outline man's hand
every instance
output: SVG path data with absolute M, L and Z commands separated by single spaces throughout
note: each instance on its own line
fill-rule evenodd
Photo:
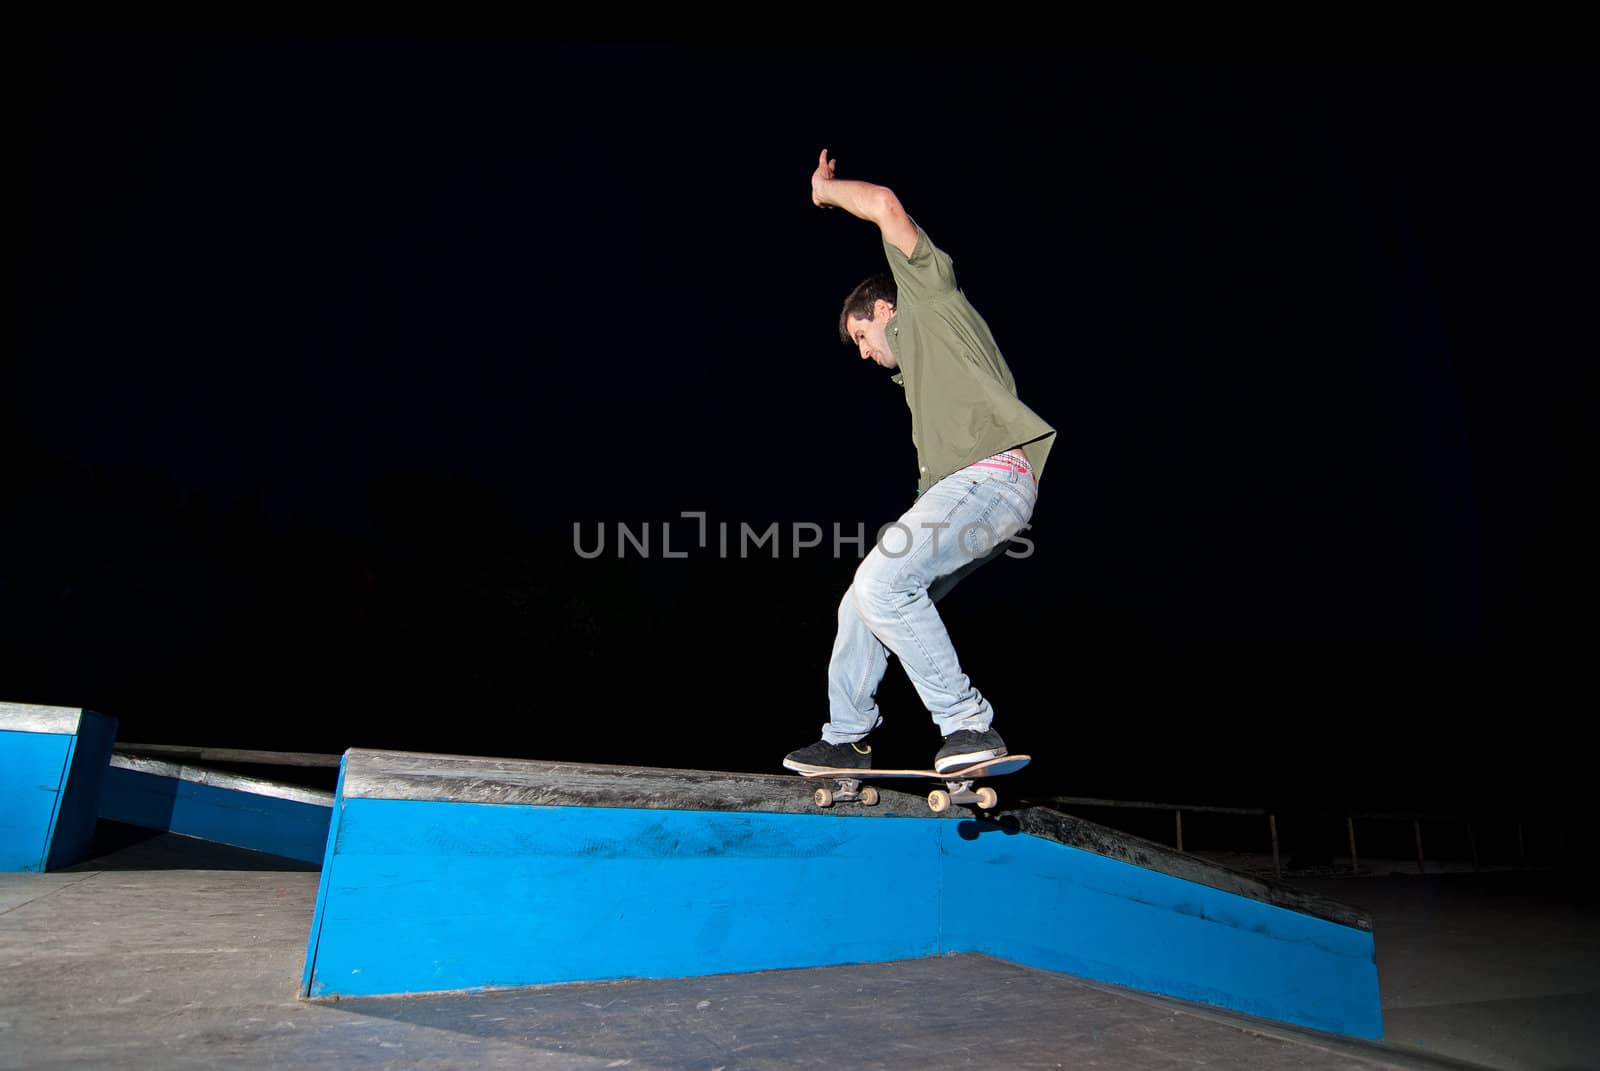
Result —
M 822 192 L 824 184 L 833 180 L 837 161 L 827 160 L 828 152 L 824 147 L 819 156 L 818 166 L 811 179 L 812 195 L 813 204 L 820 207 L 829 207 L 832 203 L 823 199 Z
M 829 160 L 827 150 L 823 148 L 811 180 L 813 204 L 822 207 L 838 207 L 857 217 L 877 224 L 885 240 L 897 248 L 908 257 L 912 256 L 918 239 L 917 229 L 892 191 L 887 187 L 858 180 L 835 178 L 836 161 Z

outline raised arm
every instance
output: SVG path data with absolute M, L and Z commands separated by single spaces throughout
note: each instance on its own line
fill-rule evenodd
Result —
M 885 240 L 910 258 L 918 240 L 916 227 L 901 205 L 896 195 L 887 187 L 861 181 L 834 178 L 837 160 L 829 160 L 827 150 L 823 149 L 819 157 L 819 164 L 811 179 L 813 203 L 821 207 L 836 206 L 857 217 L 877 224 Z

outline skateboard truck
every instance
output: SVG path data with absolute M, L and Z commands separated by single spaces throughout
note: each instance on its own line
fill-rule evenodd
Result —
M 930 809 L 936 813 L 941 813 L 956 804 L 974 804 L 982 810 L 994 809 L 998 802 L 997 792 L 991 787 L 986 786 L 973 790 L 974 780 L 968 779 L 957 781 L 946 781 L 946 790 L 935 789 L 929 793 L 928 802 Z
M 879 800 L 879 791 L 870 785 L 864 787 L 860 778 L 841 778 L 836 780 L 834 789 L 819 787 L 814 791 L 813 798 L 816 805 L 820 808 L 829 808 L 836 802 L 858 802 L 865 806 L 875 806 Z

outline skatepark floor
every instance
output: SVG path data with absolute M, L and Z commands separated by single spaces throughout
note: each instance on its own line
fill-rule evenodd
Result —
M 47 874 L 0 874 L 0 1069 L 334 1067 L 344 1068 L 757 1069 L 826 1066 L 901 1068 L 1244 1068 L 1571 1069 L 1600 1067 L 1600 905 L 1585 874 L 1550 871 L 1304 879 L 1292 883 L 1369 911 L 1373 915 L 1386 1036 L 1381 1044 L 1347 1039 L 976 956 L 654 981 L 635 981 L 431 996 L 306 1003 L 296 997 L 319 879 L 312 867 L 166 834 L 122 847 L 72 868 Z

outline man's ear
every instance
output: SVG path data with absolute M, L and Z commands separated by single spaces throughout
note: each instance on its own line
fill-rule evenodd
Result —
M 880 315 L 885 319 L 892 317 L 895 311 L 895 304 L 884 299 L 880 298 L 875 300 L 874 305 L 874 320 L 878 319 Z

